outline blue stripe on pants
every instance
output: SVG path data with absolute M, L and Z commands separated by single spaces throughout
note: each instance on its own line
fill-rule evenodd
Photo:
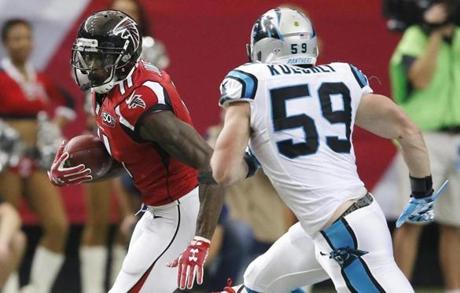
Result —
M 384 292 L 384 291 L 371 274 L 366 264 L 360 256 L 349 254 L 349 257 L 354 258 L 350 261 L 346 261 L 342 267 L 342 273 L 349 289 L 353 292 L 374 293 Z M 329 227 L 321 232 L 333 250 L 343 249 L 348 248 L 353 250 L 357 250 L 357 244 L 356 237 L 346 221 L 342 218 L 341 220 L 335 222 Z

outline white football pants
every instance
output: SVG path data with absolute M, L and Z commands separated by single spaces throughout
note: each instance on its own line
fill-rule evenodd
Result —
M 362 293 L 385 292 L 389 293 L 414 292 L 409 282 L 397 266 L 393 257 L 391 237 L 384 215 L 375 199 L 369 206 L 363 207 L 341 218 L 325 229 L 317 233 L 311 237 L 304 231 L 299 223 L 294 225 L 264 254 L 260 256 L 249 265 L 244 276 L 244 284 L 248 292 L 281 293 L 288 293 L 297 288 L 317 283 L 331 277 L 337 292 L 357 292 Z
M 129 245 L 128 252 L 123 262 L 122 268 L 115 281 L 110 293 L 143 292 L 154 292 L 169 293 L 174 291 L 177 287 L 177 268 L 170 268 L 166 265 L 179 256 L 185 250 L 195 233 L 196 221 L 199 209 L 198 187 L 192 191 L 178 200 L 163 206 L 149 207 L 137 224 L 134 231 Z

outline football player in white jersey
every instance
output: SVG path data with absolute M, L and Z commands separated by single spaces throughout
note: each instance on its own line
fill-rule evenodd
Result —
M 275 8 L 263 14 L 253 26 L 248 53 L 251 62 L 230 71 L 222 83 L 220 105 L 226 109 L 224 128 L 220 134 L 211 161 L 213 175 L 217 182 L 229 185 L 247 177 L 249 166 L 243 158 L 247 144 L 284 201 L 300 220 L 264 254 L 251 263 L 245 273 L 244 284 L 233 288 L 226 288 L 224 292 L 290 292 L 296 288 L 331 278 L 338 292 L 413 292 L 411 285 L 396 265 L 393 256 L 391 238 L 383 212 L 358 176 L 352 139 L 355 124 L 379 136 L 398 140 L 409 168 L 412 187 L 413 208 L 408 212 L 409 220 L 423 222 L 432 220 L 433 193 L 429 158 L 421 133 L 397 105 L 385 96 L 373 94 L 365 75 L 350 63 L 335 63 L 315 66 L 317 56 L 316 35 L 309 18 L 297 11 L 287 8 Z

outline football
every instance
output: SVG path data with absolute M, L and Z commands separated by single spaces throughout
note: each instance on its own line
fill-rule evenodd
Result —
M 108 172 L 112 165 L 112 160 L 103 143 L 97 136 L 90 134 L 85 134 L 71 138 L 64 148 L 64 152 L 69 152 L 69 157 L 66 162 L 66 166 L 76 166 L 83 163 L 87 168 L 91 169 L 91 174 L 94 179 L 100 178 Z

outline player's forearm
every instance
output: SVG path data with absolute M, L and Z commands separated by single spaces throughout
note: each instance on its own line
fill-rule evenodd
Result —
M 239 154 L 230 155 L 224 150 L 218 150 L 216 149 L 211 159 L 211 167 L 213 171 L 213 176 L 216 181 L 220 184 L 227 186 L 231 185 L 245 178 L 248 172 L 248 168 L 246 164 L 243 159 L 243 154 Z
M 201 172 L 209 171 L 210 166 L 209 164 L 212 153 L 212 149 L 201 136 L 197 133 L 195 129 L 189 125 L 182 122 L 179 127 L 180 131 L 180 136 L 171 144 L 171 153 L 177 158 L 181 161 L 190 166 L 195 168 Z
M 401 146 L 403 155 L 410 172 L 413 177 L 421 178 L 430 175 L 430 167 L 428 153 L 421 133 L 417 126 L 413 123 L 400 107 L 388 98 L 382 95 L 370 94 L 362 97 L 357 113 L 355 123 L 359 126 L 379 136 L 389 139 L 396 139 Z
M 218 222 L 219 217 L 221 212 L 224 200 L 224 194 L 225 190 L 223 186 L 214 184 L 200 184 L 199 186 L 200 208 L 198 216 L 197 221 L 196 235 L 203 237 L 207 239 L 211 239 Z
M 405 161 L 408 167 L 411 177 L 422 178 L 431 175 L 429 157 L 427 149 L 422 135 L 420 131 L 417 128 L 413 127 L 403 132 L 402 136 L 397 140 L 400 144 L 402 153 Z
M 217 182 L 226 185 L 230 185 L 245 178 L 248 173 L 248 166 L 244 160 L 245 150 L 248 144 L 250 131 L 249 122 L 249 105 L 246 103 L 240 103 L 230 106 L 227 110 L 225 118 L 224 126 L 216 142 L 215 150 L 211 159 L 211 165 L 213 172 L 213 176 Z

